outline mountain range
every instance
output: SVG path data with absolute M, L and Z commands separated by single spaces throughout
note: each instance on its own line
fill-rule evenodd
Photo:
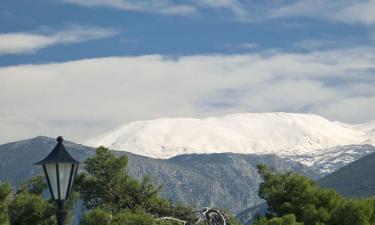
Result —
M 257 173 L 256 164 L 264 163 L 279 171 L 294 171 L 319 181 L 322 186 L 332 187 L 349 196 L 360 196 L 373 193 L 371 165 L 375 158 L 375 121 L 354 125 L 330 121 L 316 115 L 308 114 L 276 113 L 264 113 L 256 114 L 250 113 L 200 119 L 186 118 L 167 118 L 129 123 L 117 129 L 86 141 L 84 145 L 65 141 L 65 146 L 74 157 L 82 161 L 95 154 L 95 147 L 101 145 L 108 147 L 117 155 L 125 154 L 129 157 L 128 174 L 138 179 L 147 176 L 153 177 L 154 184 L 163 186 L 161 195 L 177 202 L 183 202 L 197 207 L 212 206 L 225 208 L 239 217 L 247 225 L 254 215 L 266 209 L 257 192 L 261 180 Z M 40 168 L 31 165 L 46 156 L 56 144 L 56 139 L 40 136 L 35 138 L 0 145 L 0 180 L 16 184 L 20 181 L 41 172 Z M 352 177 L 360 174 L 357 185 L 352 183 Z
M 198 208 L 206 206 L 224 207 L 234 214 L 238 214 L 239 219 L 245 224 L 249 224 L 254 215 L 265 210 L 265 207 L 257 192 L 261 179 L 257 173 L 256 164 L 265 163 L 279 171 L 294 171 L 316 180 L 320 179 L 324 174 L 315 169 L 289 159 L 272 154 L 263 155 L 228 153 L 196 154 L 179 155 L 168 159 L 155 159 L 123 151 L 112 151 L 117 155 L 126 154 L 129 159 L 128 168 L 128 174 L 140 180 L 143 176 L 152 176 L 155 185 L 162 185 L 161 195 L 176 202 L 183 202 L 194 205 Z M 15 185 L 24 179 L 41 172 L 40 168 L 32 165 L 47 155 L 56 144 L 56 140 L 52 138 L 39 136 L 34 138 L 1 145 L 0 146 L 0 181 L 10 181 Z M 77 159 L 82 161 L 95 154 L 96 149 L 64 140 L 67 150 Z M 358 146 L 342 146 L 348 151 L 352 147 L 358 151 L 362 148 L 374 148 L 370 146 Z M 337 172 L 349 167 L 345 166 Z M 351 183 L 349 178 L 345 184 Z
M 272 154 L 301 163 L 317 170 L 321 173 L 327 174 L 365 155 L 375 151 L 373 147 L 375 143 L 375 121 L 355 125 L 330 121 L 320 116 L 312 114 L 280 113 L 243 113 L 202 119 L 190 118 L 163 118 L 154 120 L 133 122 L 111 131 L 85 141 L 85 145 L 96 147 L 102 145 L 112 149 L 128 151 L 138 155 L 143 155 L 148 157 L 165 159 L 184 154 L 236 153 L 245 154 Z
M 288 161 L 275 155 L 248 155 L 229 153 L 201 154 L 180 155 L 169 159 L 157 159 L 145 157 L 122 151 L 112 151 L 117 155 L 122 154 L 126 154 L 129 159 L 128 168 L 128 174 L 140 180 L 143 176 L 152 176 L 155 185 L 162 185 L 162 195 L 167 198 L 179 202 L 183 202 L 201 207 L 208 206 L 214 206 L 228 209 L 233 213 L 238 213 L 243 210 L 258 204 L 262 202 L 257 193 L 258 186 L 261 180 L 257 172 L 256 165 L 260 163 L 266 163 L 271 167 L 281 171 L 296 171 L 309 177 L 316 178 L 321 177 L 316 172 L 298 163 L 292 161 Z M 33 164 L 47 155 L 53 148 L 56 144 L 56 140 L 48 137 L 41 137 L 0 145 L 0 180 L 4 181 L 8 181 L 15 184 L 31 176 L 42 172 L 41 169 Z M 95 149 L 67 141 L 63 141 L 66 148 L 76 159 L 82 161 L 95 154 Z

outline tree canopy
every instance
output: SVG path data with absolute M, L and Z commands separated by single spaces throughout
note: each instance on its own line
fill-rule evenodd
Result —
M 278 173 L 271 170 L 266 165 L 259 165 L 258 170 L 264 181 L 260 184 L 259 196 L 265 199 L 268 205 L 269 214 L 265 217 L 258 218 L 254 225 L 333 225 L 366 225 L 375 224 L 375 198 L 361 199 L 348 199 L 343 197 L 333 190 L 319 187 L 317 183 L 307 178 L 292 172 L 282 173 Z
M 126 169 L 128 160 L 125 155 L 117 157 L 108 149 L 100 146 L 93 157 L 89 158 L 85 161 L 85 172 L 81 173 L 77 178 L 77 190 L 81 195 L 85 207 L 88 211 L 84 215 L 80 225 L 100 225 L 109 224 L 113 225 L 130 224 L 145 224 L 149 225 L 158 224 L 174 224 L 168 221 L 156 221 L 155 218 L 170 216 L 185 220 L 192 220 L 194 217 L 192 208 L 179 204 L 175 204 L 168 200 L 161 198 L 158 194 L 159 188 L 154 188 L 151 177 L 144 177 L 140 182 L 128 175 Z
M 15 192 L 9 202 L 8 209 L 8 216 L 10 225 L 28 225 L 32 224 L 39 225 L 52 225 L 56 224 L 55 213 L 55 206 L 52 201 L 45 200 L 42 195 L 47 186 L 44 177 L 40 176 L 36 176 L 22 182 L 20 186 Z
M 4 224 L 8 223 L 8 216 L 7 212 L 9 201 L 9 196 L 11 192 L 11 186 L 7 183 L 0 183 L 0 224 Z

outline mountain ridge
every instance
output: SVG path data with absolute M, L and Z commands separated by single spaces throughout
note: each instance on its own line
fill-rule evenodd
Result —
M 127 173 L 138 180 L 145 176 L 151 176 L 156 186 L 162 185 L 161 195 L 176 202 L 182 202 L 199 207 L 212 206 L 226 208 L 233 213 L 238 213 L 245 209 L 263 202 L 258 195 L 257 190 L 261 179 L 257 171 L 256 164 L 264 163 L 280 171 L 295 171 L 313 178 L 318 179 L 320 175 L 298 163 L 285 160 L 275 155 L 245 155 L 230 153 L 183 155 L 170 159 L 155 159 L 126 152 L 111 150 L 116 155 L 127 155 L 128 159 Z M 15 185 L 21 181 L 31 176 L 42 172 L 41 168 L 32 164 L 47 156 L 57 143 L 55 139 L 46 137 L 38 137 L 31 139 L 0 145 L 0 180 L 10 182 Z M 63 141 L 66 149 L 76 160 L 83 161 L 96 153 L 93 148 L 67 141 Z

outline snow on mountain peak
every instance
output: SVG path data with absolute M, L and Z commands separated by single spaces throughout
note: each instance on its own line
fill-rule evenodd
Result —
M 306 154 L 318 149 L 322 150 L 341 145 L 373 143 L 372 136 L 368 133 L 372 130 L 363 125 L 359 127 L 333 122 L 319 116 L 312 114 L 283 113 L 243 113 L 227 115 L 220 117 L 212 117 L 200 119 L 192 118 L 164 118 L 146 121 L 132 122 L 112 131 L 89 140 L 85 144 L 93 146 L 103 145 L 112 149 L 122 150 L 145 156 L 157 158 L 169 158 L 180 154 L 201 153 L 216 153 L 229 152 L 247 154 L 275 154 L 283 156 L 301 155 Z

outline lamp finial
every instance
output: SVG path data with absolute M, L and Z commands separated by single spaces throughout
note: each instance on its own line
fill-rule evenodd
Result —
M 63 137 L 62 136 L 58 136 L 57 139 L 57 141 L 60 145 L 63 141 Z

